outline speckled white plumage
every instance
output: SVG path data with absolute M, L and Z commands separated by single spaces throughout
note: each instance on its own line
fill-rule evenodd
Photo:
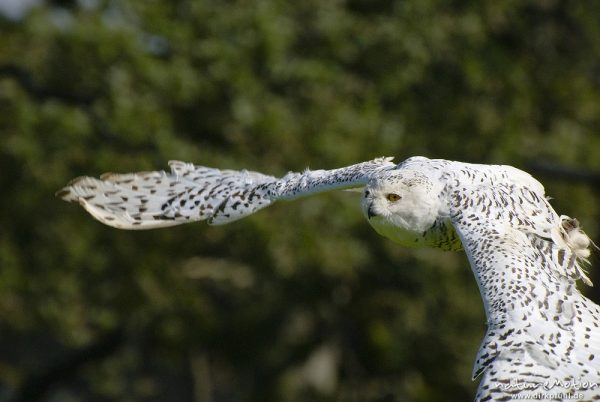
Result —
M 538 400 L 562 400 L 574 395 L 586 400 L 600 400 L 600 308 L 576 290 L 576 280 L 591 284 L 582 267 L 589 252 L 590 241 L 574 219 L 557 214 L 546 199 L 543 186 L 527 173 L 509 166 L 479 165 L 415 157 L 396 165 L 388 158 L 381 158 L 339 169 L 290 173 L 280 179 L 254 172 L 221 170 L 179 162 L 170 162 L 171 172 L 149 172 L 121 175 L 109 174 L 97 179 L 87 177 L 76 179 L 58 193 L 65 200 L 79 203 L 97 219 L 108 225 L 124 229 L 150 229 L 201 220 L 214 224 L 228 223 L 253 213 L 277 200 L 287 200 L 334 189 L 364 187 L 362 208 L 369 222 L 377 232 L 405 246 L 428 246 L 451 250 L 465 250 L 481 292 L 487 319 L 488 328 L 475 362 L 473 377 L 481 377 L 476 401 L 493 401 L 532 397 Z
M 76 178 L 65 187 L 57 192 L 58 196 L 69 202 L 78 202 L 95 218 L 107 225 L 122 229 L 148 229 L 171 226 L 194 221 L 205 220 L 214 225 L 230 223 L 255 212 L 278 200 L 288 200 L 328 190 L 348 188 L 364 185 L 372 175 L 380 171 L 395 167 L 390 158 L 379 158 L 374 160 L 339 169 L 325 171 L 321 170 L 298 173 L 291 172 L 279 179 L 256 172 L 246 171 L 221 170 L 178 161 L 170 161 L 171 172 L 142 172 L 126 174 L 104 174 L 98 179 L 90 177 Z

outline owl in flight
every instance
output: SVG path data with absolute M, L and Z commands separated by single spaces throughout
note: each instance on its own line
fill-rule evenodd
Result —
M 249 171 L 222 170 L 176 161 L 170 162 L 171 171 L 102 175 L 99 179 L 88 177 L 77 178 L 56 194 L 64 200 L 81 204 L 92 216 L 107 225 L 122 229 L 152 229 L 206 219 L 210 225 L 225 224 L 247 216 L 279 200 L 290 200 L 334 189 L 362 188 L 362 210 L 369 224 L 380 234 L 404 246 L 413 247 L 429 246 L 449 250 L 465 250 L 480 290 L 487 319 L 487 330 L 475 360 L 473 379 L 481 377 L 475 401 L 504 401 L 516 399 L 561 400 L 600 400 L 600 307 L 578 292 L 576 281 L 580 279 L 587 285 L 592 285 L 583 268 L 590 253 L 590 239 L 581 229 L 577 220 L 556 213 L 547 200 L 543 186 L 526 172 L 509 166 L 471 164 L 414 156 L 397 165 L 389 158 L 380 158 L 339 169 L 292 172 L 280 178 Z

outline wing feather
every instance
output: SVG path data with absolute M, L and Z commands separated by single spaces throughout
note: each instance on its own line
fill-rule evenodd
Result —
M 391 158 L 378 158 L 373 160 L 333 170 L 307 170 L 302 173 L 291 172 L 280 179 L 257 172 L 216 169 L 178 161 L 168 162 L 172 171 L 143 172 L 124 174 L 105 173 L 99 178 L 79 177 L 57 192 L 57 196 L 69 202 L 78 202 L 94 217 L 107 225 L 123 229 L 149 229 L 176 225 L 193 221 L 205 220 L 214 225 L 225 224 L 247 216 L 279 200 L 290 200 L 320 192 L 362 186 L 377 172 L 396 167 Z
M 488 321 L 488 329 L 476 358 L 473 377 L 483 374 L 477 399 L 508 397 L 517 390 L 502 389 L 497 386 L 518 378 L 521 383 L 542 384 L 548 381 L 592 381 L 600 378 L 600 360 L 594 357 L 600 350 L 600 318 L 597 307 L 576 289 L 576 279 L 587 280 L 580 266 L 582 251 L 572 246 L 571 236 L 586 236 L 570 218 L 556 214 L 538 187 L 528 187 L 526 180 L 519 183 L 497 183 L 493 185 L 466 186 L 450 190 L 452 222 L 462 242 L 480 289 Z M 588 389 L 583 392 L 586 398 L 600 396 L 600 389 Z M 557 241 L 558 232 L 562 241 Z

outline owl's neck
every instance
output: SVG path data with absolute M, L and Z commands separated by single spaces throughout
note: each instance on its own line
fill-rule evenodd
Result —
M 388 219 L 381 217 L 374 217 L 368 221 L 376 231 L 381 235 L 405 247 L 409 247 L 413 248 L 420 247 L 433 247 L 448 251 L 458 251 L 462 250 L 462 244 L 460 239 L 448 218 L 438 218 L 430 228 L 424 231 L 418 230 L 408 230 L 401 226 L 391 223 Z

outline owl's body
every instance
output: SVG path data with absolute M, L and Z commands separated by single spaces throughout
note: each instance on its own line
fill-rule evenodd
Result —
M 450 250 L 465 249 L 480 289 L 488 322 L 488 328 L 475 362 L 473 377 L 481 377 L 476 401 L 509 400 L 529 397 L 538 400 L 560 400 L 578 397 L 584 400 L 600 400 L 600 308 L 580 293 L 575 286 L 578 278 L 591 285 L 581 265 L 589 254 L 590 241 L 574 219 L 558 215 L 546 200 L 543 186 L 527 173 L 509 166 L 479 165 L 415 157 L 396 165 L 386 157 L 340 169 L 291 173 L 280 179 L 254 172 L 226 171 L 173 162 L 171 173 L 159 172 L 104 176 L 100 179 L 86 178 L 77 179 L 59 193 L 65 200 L 80 202 L 94 217 L 109 225 L 126 229 L 146 229 L 206 219 L 213 224 L 227 223 L 250 214 L 279 199 L 292 199 L 327 190 L 365 186 L 361 205 L 365 216 L 377 232 L 404 246 L 415 247 L 429 246 Z

